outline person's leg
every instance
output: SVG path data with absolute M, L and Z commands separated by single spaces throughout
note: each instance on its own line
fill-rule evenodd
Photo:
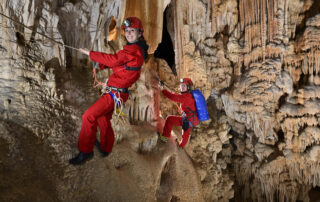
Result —
M 168 116 L 166 120 L 165 125 L 163 131 L 163 136 L 167 138 L 169 138 L 171 135 L 172 128 L 174 125 L 177 126 L 181 126 L 182 124 L 182 117 L 180 116 Z
M 114 134 L 114 132 L 112 128 L 111 121 L 114 109 L 114 104 L 112 110 L 103 116 L 102 116 L 97 119 L 98 125 L 100 129 L 100 142 L 96 141 L 95 140 L 95 145 L 98 147 L 99 151 L 102 155 L 103 156 L 108 156 L 112 151 L 115 139 Z M 123 104 L 126 100 L 127 101 L 129 94 L 124 93 L 120 93 L 120 97 L 121 97 Z M 114 92 L 113 92 L 115 96 L 117 96 L 119 99 L 119 94 Z
M 79 152 L 77 156 L 69 160 L 69 163 L 74 165 L 78 165 L 82 164 L 93 157 L 93 148 L 96 137 L 97 127 L 97 120 L 102 116 L 110 111 L 112 111 L 114 107 L 114 102 L 112 98 L 109 94 L 106 94 L 102 96 L 101 95 L 100 99 L 95 102 L 84 114 L 82 118 L 82 125 L 79 138 L 78 145 Z
M 115 138 L 114 137 L 114 132 L 112 128 L 111 121 L 110 121 L 112 117 L 113 112 L 114 111 L 110 112 L 105 116 L 103 116 L 98 119 L 98 123 L 100 130 L 100 149 L 104 152 L 111 153 L 114 143 Z
M 86 153 L 90 153 L 93 149 L 96 136 L 97 128 L 97 120 L 101 117 L 105 116 L 105 114 L 112 112 L 114 107 L 114 102 L 112 98 L 109 94 L 106 94 L 102 96 L 101 95 L 100 99 L 95 102 L 84 114 L 82 118 L 82 125 L 81 129 L 78 143 L 78 147 L 79 151 Z
M 185 131 L 183 131 L 182 138 L 179 145 L 181 148 L 184 148 L 190 137 L 190 133 L 192 129 L 190 126 L 189 129 Z

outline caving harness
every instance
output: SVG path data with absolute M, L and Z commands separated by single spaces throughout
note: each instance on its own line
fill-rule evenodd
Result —
M 99 63 L 97 63 L 93 62 L 93 71 L 94 85 L 93 83 L 94 88 L 101 86 L 103 87 L 105 91 L 102 95 L 105 94 L 110 94 L 113 99 L 115 104 L 114 107 L 114 114 L 119 117 L 121 116 L 124 117 L 125 115 L 124 111 L 123 113 L 124 105 L 122 98 L 121 100 L 120 93 L 128 93 L 130 96 L 130 92 L 128 88 L 121 88 L 109 86 L 107 84 L 108 79 L 106 79 L 105 83 L 98 81 L 96 74 L 96 70 L 98 67 Z M 124 69 L 130 71 L 138 71 L 142 68 L 140 67 L 129 67 L 124 64 Z
M 186 107 L 188 108 L 189 112 L 187 113 L 186 114 L 183 110 L 182 115 L 182 129 L 185 131 L 189 129 L 189 127 L 193 127 L 194 125 L 195 114 L 196 112 L 192 110 L 187 105 Z M 192 117 L 192 121 L 193 120 L 191 124 L 191 121 L 188 119 L 190 118 Z M 191 116 L 187 116 L 187 114 L 191 114 Z

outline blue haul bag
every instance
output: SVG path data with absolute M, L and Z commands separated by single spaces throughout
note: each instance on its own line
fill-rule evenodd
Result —
M 197 114 L 200 121 L 205 121 L 209 120 L 209 117 L 207 108 L 206 101 L 203 95 L 199 89 L 195 89 L 197 90 L 192 90 L 191 93 L 195 101 Z

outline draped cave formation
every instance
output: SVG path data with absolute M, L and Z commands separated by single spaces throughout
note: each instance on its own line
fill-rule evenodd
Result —
M 0 201 L 236 201 L 281 201 L 320 201 L 320 1 L 312 0 L 98 0 L 0 0 L 0 13 L 10 17 L 12 21 L 0 14 L 0 170 Z M 131 89 L 132 96 L 125 106 L 125 118 L 112 118 L 116 139 L 113 151 L 107 158 L 100 157 L 95 147 L 95 157 L 82 166 L 70 166 L 67 161 L 76 154 L 82 114 L 101 94 L 100 89 L 93 88 L 92 64 L 86 56 L 61 44 L 110 53 L 120 50 L 126 42 L 121 32 L 121 23 L 127 16 L 137 16 L 143 21 L 145 38 L 150 46 L 149 56 L 144 65 L 140 79 Z M 190 140 L 185 149 L 177 149 L 173 142 L 159 144 L 156 130 L 161 130 L 166 116 L 179 113 L 176 105 L 164 97 L 157 88 L 156 75 L 172 89 L 178 90 L 179 78 L 190 77 L 205 96 L 211 120 L 202 123 L 193 129 Z M 98 72 L 98 79 L 103 82 L 111 72 L 106 70 Z M 182 129 L 177 127 L 171 135 L 179 137 Z

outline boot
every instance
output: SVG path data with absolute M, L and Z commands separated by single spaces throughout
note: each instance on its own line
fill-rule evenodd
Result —
M 166 143 L 168 140 L 168 138 L 162 135 L 158 132 L 159 133 L 157 133 L 159 138 L 157 139 L 159 139 L 161 143 Z
M 106 157 L 112 152 L 106 152 L 101 149 L 100 144 L 97 139 L 96 141 L 95 139 L 95 143 L 94 143 L 98 150 L 101 154 L 102 157 Z
M 73 165 L 80 165 L 84 163 L 86 163 L 84 162 L 92 158 L 94 153 L 93 152 L 89 153 L 84 153 L 80 151 L 78 155 L 75 157 L 69 160 L 69 163 Z

